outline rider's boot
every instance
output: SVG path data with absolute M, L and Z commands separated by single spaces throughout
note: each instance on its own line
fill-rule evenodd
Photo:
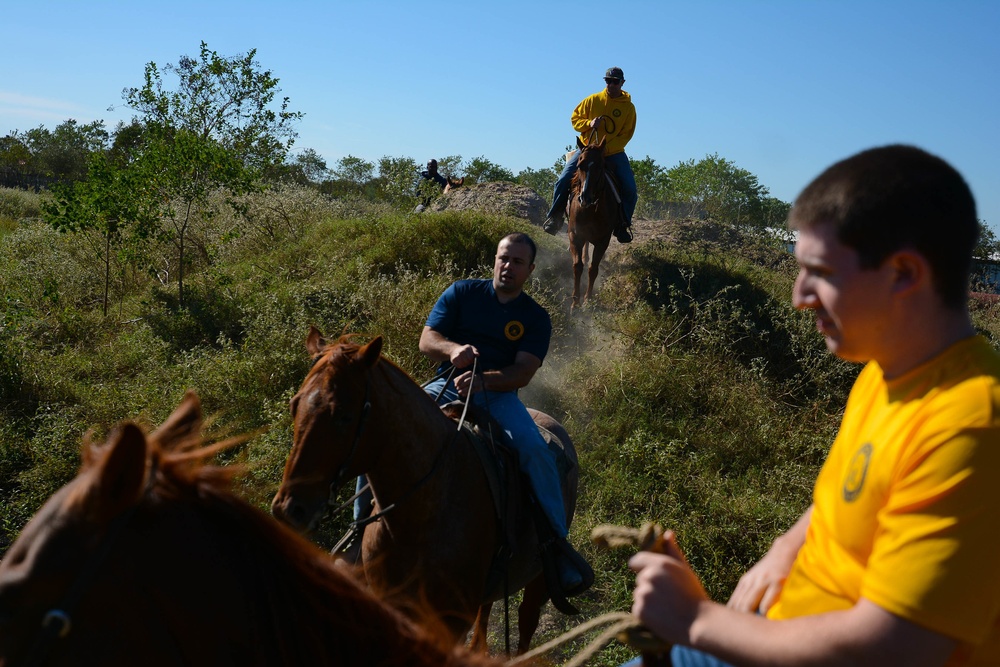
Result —
M 564 223 L 563 217 L 556 215 L 552 215 L 545 220 L 542 226 L 544 231 L 552 235 L 556 235 L 560 230 Z
M 564 538 L 556 539 L 556 549 L 557 553 L 556 562 L 560 585 L 564 594 L 568 597 L 580 595 L 591 587 L 594 581 L 594 571 L 586 559 Z
M 630 243 L 633 239 L 633 235 L 631 231 L 631 223 L 624 220 L 621 217 L 614 227 L 613 233 L 619 243 L 625 244 Z

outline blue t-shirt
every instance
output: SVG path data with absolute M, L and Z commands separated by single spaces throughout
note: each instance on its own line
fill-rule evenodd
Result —
M 521 351 L 530 353 L 542 361 L 547 353 L 551 335 L 551 321 L 547 311 L 524 292 L 508 303 L 502 304 L 498 301 L 492 279 L 457 281 L 447 288 L 436 303 L 425 324 L 455 343 L 474 345 L 479 351 L 478 370 L 497 370 L 513 364 L 517 353 Z

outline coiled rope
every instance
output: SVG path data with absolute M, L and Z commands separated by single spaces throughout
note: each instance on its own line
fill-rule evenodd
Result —
M 670 646 L 646 628 L 629 612 L 610 612 L 590 620 L 532 650 L 505 663 L 507 667 L 513 667 L 533 660 L 577 639 L 598 627 L 611 624 L 566 663 L 562 667 L 579 667 L 583 665 L 613 640 L 617 640 L 644 654 L 659 654 L 669 651 Z M 646 523 L 639 529 L 607 524 L 597 526 L 592 530 L 591 540 L 597 547 L 608 550 L 626 548 L 663 553 L 665 543 L 662 526 L 654 523 Z

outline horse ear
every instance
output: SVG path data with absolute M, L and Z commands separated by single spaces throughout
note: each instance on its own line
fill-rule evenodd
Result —
M 150 438 L 155 440 L 162 446 L 167 448 L 189 440 L 193 437 L 199 436 L 202 422 L 202 412 L 199 398 L 194 391 L 188 389 L 179 405 L 169 417 L 151 434 Z
M 456 182 L 456 186 L 460 186 L 464 185 L 464 177 L 460 177 Z
M 579 136 L 576 137 L 576 141 L 577 147 L 582 150 L 585 146 Z
M 306 342 L 306 347 L 310 354 L 314 356 L 320 354 L 326 346 L 326 342 L 323 337 L 323 335 L 315 326 L 311 325 Z
M 380 357 L 383 344 L 383 340 L 382 336 L 378 336 L 367 344 L 359 349 L 358 353 L 358 357 L 363 359 L 370 368 L 376 364 Z
M 117 429 L 108 442 L 103 460 L 99 463 L 96 472 L 96 481 L 89 491 L 87 500 L 88 512 L 96 519 L 104 521 L 109 520 L 137 502 L 140 496 L 146 477 L 147 443 L 146 437 L 137 425 L 130 423 L 126 423 Z

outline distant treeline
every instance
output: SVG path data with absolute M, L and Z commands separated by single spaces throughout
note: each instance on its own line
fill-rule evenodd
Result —
M 0 167 L 0 187 L 29 190 L 37 192 L 47 188 L 60 180 L 59 178 L 38 173 L 26 173 L 15 169 Z

